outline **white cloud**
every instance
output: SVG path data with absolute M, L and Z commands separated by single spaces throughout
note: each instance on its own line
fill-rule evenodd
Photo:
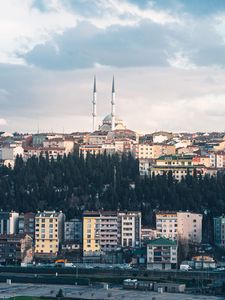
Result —
M 76 25 L 77 20 L 75 15 L 65 10 L 58 0 L 48 0 L 48 11 L 42 12 L 33 6 L 33 0 L 27 0 L 20 1 L 16 0 L 1 1 L 0 18 L 0 63 L 25 64 L 24 60 L 20 58 L 18 54 L 22 54 L 26 53 L 35 47 L 36 45 L 45 43 L 47 40 L 51 39 L 53 34 L 61 34 L 65 29 L 73 27 Z
M 165 11 L 159 10 L 155 10 L 149 6 L 149 8 L 141 9 L 136 5 L 124 0 L 100 0 L 96 3 L 99 10 L 102 11 L 102 16 L 97 18 L 89 16 L 88 20 L 97 27 L 102 28 L 106 28 L 113 25 L 130 26 L 134 26 L 139 24 L 143 20 L 147 21 L 151 21 L 155 23 L 163 25 L 169 23 L 179 23 L 182 21 L 176 16 L 174 16 L 169 13 Z
M 192 63 L 187 55 L 186 55 L 181 51 L 177 52 L 173 55 L 174 56 L 168 58 L 168 60 L 167 60 L 170 65 L 170 66 L 181 69 L 187 70 L 196 69 L 196 66 Z

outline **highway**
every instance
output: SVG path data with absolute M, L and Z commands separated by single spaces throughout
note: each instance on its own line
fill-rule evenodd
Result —
M 104 281 L 113 280 L 113 278 L 122 280 L 126 278 L 133 278 L 149 280 L 159 280 L 159 279 L 175 281 L 178 280 L 212 280 L 225 279 L 225 272 L 223 271 L 218 272 L 214 271 L 186 271 L 174 270 L 164 271 L 154 270 L 132 269 L 96 268 L 69 267 L 54 267 L 34 266 L 30 267 L 0 266 L 0 280 L 6 276 L 11 274 L 15 276 L 29 277 L 33 275 L 37 276 L 40 275 L 50 276 L 55 275 L 62 277 L 72 277 L 89 278 L 93 282 L 96 278 L 98 282 L 101 278 Z

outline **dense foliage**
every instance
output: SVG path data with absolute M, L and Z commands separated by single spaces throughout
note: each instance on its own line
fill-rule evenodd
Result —
M 33 211 L 48 209 L 63 210 L 68 217 L 79 216 L 84 209 L 93 210 L 99 209 L 112 210 L 120 209 L 135 210 L 141 210 L 143 213 L 143 218 L 144 224 L 154 224 L 154 210 L 190 210 L 207 214 L 210 219 L 214 216 L 221 215 L 225 210 L 225 174 L 220 174 L 216 177 L 211 177 L 207 176 L 203 177 L 189 175 L 180 182 L 175 181 L 170 172 L 168 175 L 140 178 L 138 168 L 138 161 L 134 159 L 131 155 L 124 155 L 121 157 L 117 155 L 112 156 L 102 155 L 94 156 L 88 155 L 86 159 L 75 154 L 52 160 L 46 159 L 42 157 L 38 158 L 34 157 L 25 162 L 19 156 L 16 160 L 14 168 L 0 167 L 0 207 L 4 210 L 15 210 L 20 212 Z

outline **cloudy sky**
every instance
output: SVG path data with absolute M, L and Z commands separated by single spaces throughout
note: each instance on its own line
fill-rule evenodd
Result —
M 98 123 L 110 112 L 111 82 L 114 73 L 116 82 L 116 110 L 118 115 L 123 118 L 129 128 L 142 132 L 151 132 L 157 130 L 184 131 L 202 131 L 225 130 L 225 0 L 219 0 L 67 0 L 7 0 L 0 3 L 0 130 L 30 132 L 36 132 L 39 125 L 40 131 L 63 131 L 91 130 L 91 107 L 93 78 L 96 73 L 98 96 Z

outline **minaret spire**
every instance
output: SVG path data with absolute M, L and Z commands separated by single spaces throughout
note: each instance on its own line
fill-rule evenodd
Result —
M 112 87 L 112 91 L 111 106 L 111 130 L 113 131 L 115 128 L 115 87 L 114 74 L 113 76 Z
M 92 131 L 95 131 L 96 123 L 96 118 L 97 114 L 96 109 L 97 97 L 96 82 L 96 76 L 94 76 L 94 80 L 93 93 L 93 101 L 92 99 L 93 109 L 92 116 L 93 118 Z

